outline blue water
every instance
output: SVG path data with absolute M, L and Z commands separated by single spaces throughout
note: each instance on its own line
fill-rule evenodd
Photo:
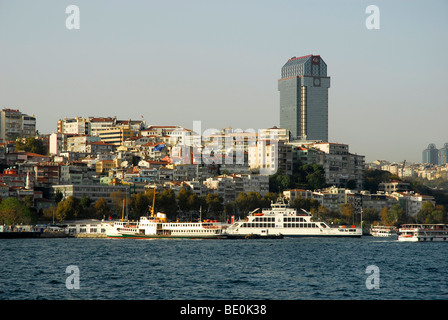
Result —
M 18 239 L 0 240 L 0 300 L 37 300 L 41 299 L 60 300 L 117 300 L 174 300 L 178 299 L 199 300 L 238 299 L 305 300 L 339 300 L 344 299 L 371 300 L 444 300 L 448 299 L 448 243 L 404 243 L 392 240 L 369 237 L 355 239 L 319 238 L 291 238 L 268 240 L 143 240 L 121 239 Z M 76 266 L 79 271 L 79 288 L 68 289 L 66 280 L 74 275 L 65 271 L 68 266 Z M 378 271 L 376 281 L 380 288 L 367 289 L 366 282 L 371 273 L 366 273 L 366 268 L 371 265 L 376 266 Z

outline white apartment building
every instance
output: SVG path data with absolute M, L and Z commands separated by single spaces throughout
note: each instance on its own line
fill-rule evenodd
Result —
M 323 142 L 312 144 L 312 148 L 322 151 L 317 157 L 317 163 L 323 166 L 325 172 L 326 182 L 331 185 L 342 186 L 346 186 L 351 181 L 356 182 L 356 188 L 360 190 L 362 189 L 365 170 L 365 156 L 349 153 L 349 146 L 345 144 Z
M 16 109 L 5 109 L 0 110 L 0 142 L 14 141 L 18 138 L 22 138 L 33 137 L 36 135 L 36 118 L 22 113 Z

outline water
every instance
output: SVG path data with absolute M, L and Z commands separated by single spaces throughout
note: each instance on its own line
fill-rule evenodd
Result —
M 174 240 L 90 239 L 20 239 L 0 240 L 0 300 L 147 300 L 216 300 L 220 299 L 241 300 L 265 299 L 274 300 L 343 300 L 347 299 L 366 300 L 448 300 L 448 243 L 404 243 L 393 240 L 368 237 L 355 239 L 321 238 L 291 238 L 267 240 Z M 368 289 L 365 282 L 372 273 L 365 273 L 368 265 L 377 265 L 379 272 L 379 289 Z M 79 289 L 68 289 L 66 281 L 75 275 L 65 272 L 68 266 L 79 267 Z

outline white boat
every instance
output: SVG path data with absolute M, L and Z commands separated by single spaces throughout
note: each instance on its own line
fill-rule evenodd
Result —
M 106 235 L 110 238 L 123 238 L 146 239 L 169 238 L 209 239 L 222 237 L 223 231 L 227 225 L 216 221 L 194 222 L 167 222 L 164 214 L 158 213 L 157 216 L 142 216 L 139 221 L 135 222 L 127 220 L 118 220 L 106 227 Z
M 362 229 L 353 225 L 333 227 L 322 221 L 313 221 L 312 214 L 302 209 L 299 211 L 288 206 L 282 197 L 277 203 L 272 203 L 270 208 L 261 210 L 259 209 L 250 212 L 246 220 L 232 222 L 225 232 L 229 238 L 233 237 L 258 236 L 258 237 L 269 236 L 295 237 L 304 236 L 327 236 L 350 237 L 362 237 Z
M 139 221 L 135 222 L 124 219 L 124 201 L 123 204 L 123 214 L 122 219 L 106 225 L 106 236 L 109 238 L 123 238 L 146 239 L 169 238 L 187 238 L 191 239 L 220 238 L 227 225 L 216 221 L 192 222 L 168 222 L 165 213 L 154 213 L 155 203 L 155 192 L 150 216 L 142 216 Z
M 375 237 L 393 237 L 397 236 L 397 228 L 394 226 L 382 226 L 378 225 L 376 226 L 372 226 L 370 230 L 370 234 Z
M 399 228 L 398 233 L 398 241 L 418 242 L 422 242 L 441 241 L 448 241 L 448 228 L 446 224 L 404 224 Z

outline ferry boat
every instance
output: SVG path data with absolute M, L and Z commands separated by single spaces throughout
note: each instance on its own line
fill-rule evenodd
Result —
M 118 220 L 106 227 L 106 234 L 108 238 L 123 238 L 146 239 L 169 238 L 207 239 L 221 238 L 226 225 L 215 221 L 193 222 L 167 222 L 164 214 L 158 213 L 157 216 L 142 216 L 139 221 L 135 222 L 127 220 Z
M 272 203 L 270 208 L 260 210 L 260 208 L 250 212 L 246 220 L 232 222 L 225 232 L 228 237 L 235 237 L 243 235 L 270 236 L 296 237 L 301 236 L 326 236 L 349 237 L 362 237 L 362 229 L 353 225 L 345 226 L 333 227 L 322 221 L 313 221 L 312 214 L 303 209 L 299 211 L 289 207 L 282 197 L 276 203 Z
M 397 236 L 397 228 L 394 226 L 384 226 L 379 225 L 375 226 L 372 226 L 370 230 L 370 234 L 375 237 L 393 237 Z
M 150 216 L 142 216 L 139 221 L 135 222 L 124 219 L 124 209 L 123 211 L 123 218 L 105 226 L 107 238 L 123 238 L 146 239 L 169 238 L 209 239 L 222 237 L 223 231 L 227 225 L 214 220 L 212 221 L 208 220 L 203 222 L 167 222 L 166 214 L 160 213 L 154 214 L 155 192 Z
M 399 228 L 398 233 L 398 241 L 418 242 L 422 242 L 441 241 L 448 241 L 448 228 L 446 224 L 404 224 Z

